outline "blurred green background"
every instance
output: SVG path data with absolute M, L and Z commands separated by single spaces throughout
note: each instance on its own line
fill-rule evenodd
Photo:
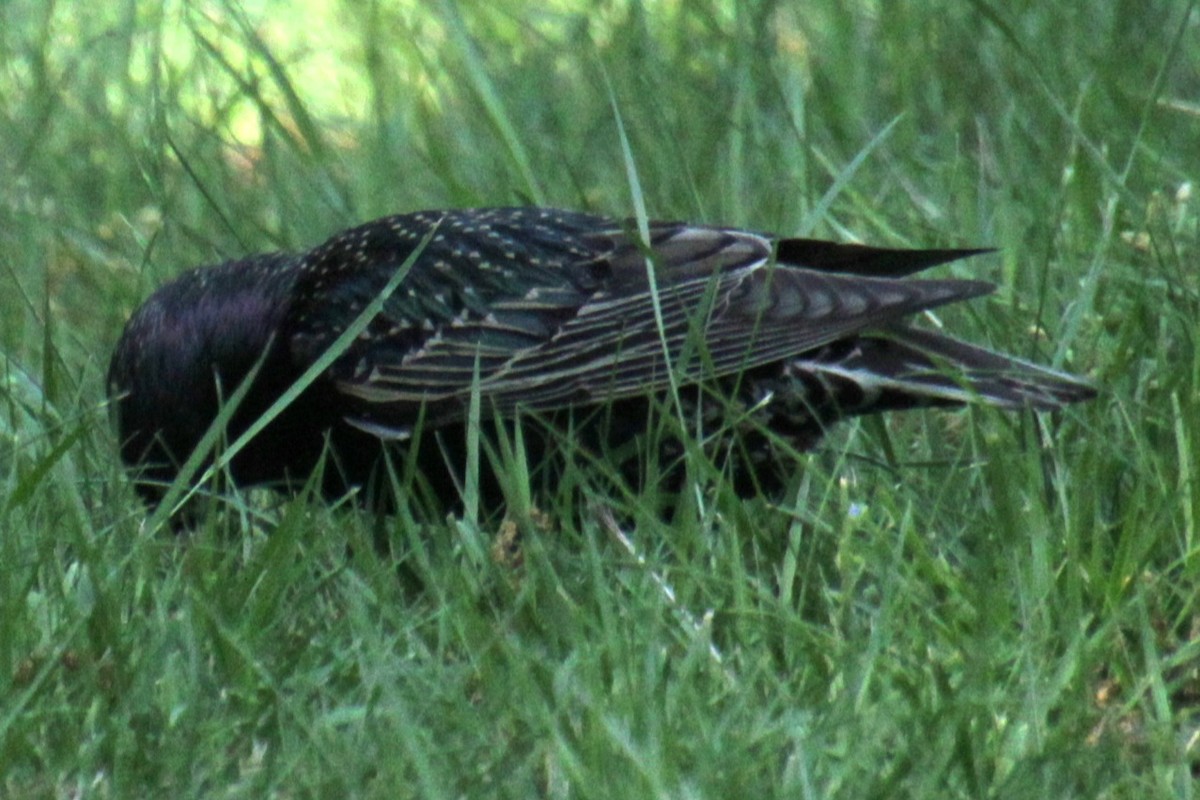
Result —
M 0 3 L 0 796 L 1102 797 L 1193 797 L 1200 761 L 1200 531 L 1199 218 L 1193 185 L 1200 174 L 1200 14 L 1185 0 L 1086 2 L 585 2 L 83 2 Z M 643 559 L 633 559 L 596 519 L 550 504 L 553 526 L 522 521 L 525 566 L 516 570 L 486 555 L 498 521 L 380 520 L 306 501 L 250 500 L 186 538 L 151 530 L 118 465 L 104 405 L 104 369 L 124 319 L 155 286 L 185 268 L 266 250 L 308 248 L 348 224 L 418 208 L 536 203 L 629 216 L 638 195 L 651 215 L 898 246 L 994 246 L 998 255 L 947 268 L 998 282 L 997 295 L 945 315 L 963 335 L 1092 377 L 1103 389 L 1097 403 L 1043 419 L 975 411 L 851 425 L 805 462 L 790 497 L 738 503 L 718 489 L 670 530 L 632 506 L 619 508 Z M 401 555 L 378 556 L 367 542 L 385 524 Z M 396 580 L 396 562 L 419 577 L 420 592 Z

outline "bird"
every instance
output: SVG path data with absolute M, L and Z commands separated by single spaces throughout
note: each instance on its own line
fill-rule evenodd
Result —
M 645 434 L 654 415 L 699 421 L 701 436 L 751 430 L 751 454 L 735 467 L 760 486 L 759 462 L 795 469 L 759 452 L 782 441 L 797 452 L 813 448 L 832 424 L 852 416 L 925 407 L 982 404 L 1008 410 L 1052 411 L 1096 396 L 1096 387 L 1081 378 L 975 345 L 917 324 L 926 311 L 993 292 L 995 285 L 976 279 L 913 277 L 928 268 L 987 252 L 983 249 L 905 249 L 787 237 L 729 227 L 616 218 L 539 206 L 421 211 L 384 217 L 343 231 L 305 252 L 258 255 L 186 271 L 154 292 L 130 317 L 116 344 L 106 379 L 121 457 L 145 502 L 156 506 L 239 386 L 244 394 L 226 422 L 225 441 L 235 441 L 322 358 L 327 362 L 293 400 L 232 457 L 226 472 L 236 485 L 296 489 L 322 464 L 321 492 L 334 497 L 368 486 L 386 453 L 421 451 L 420 465 L 435 496 L 450 504 L 462 495 L 463 443 L 473 419 L 488 427 L 538 424 L 592 452 L 615 453 Z

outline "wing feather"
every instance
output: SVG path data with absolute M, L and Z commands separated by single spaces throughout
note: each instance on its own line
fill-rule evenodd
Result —
M 726 272 L 691 266 L 692 278 L 666 285 L 660 292 L 661 331 L 649 288 L 617 295 L 612 288 L 597 293 L 555 328 L 493 315 L 454 327 L 452 335 L 435 336 L 397 362 L 377 363 L 365 380 L 339 383 L 344 392 L 372 403 L 467 402 L 478 369 L 480 391 L 494 406 L 506 411 L 519 405 L 536 410 L 587 400 L 610 400 L 667 387 L 669 380 L 664 350 L 683 381 L 717 377 L 803 353 L 848 335 L 922 310 L 991 291 L 989 283 L 957 280 L 919 281 L 834 275 L 761 261 Z M 693 237 L 672 255 L 684 259 L 715 251 L 701 249 L 702 237 Z M 499 309 L 502 314 L 513 307 L 506 302 Z
M 424 405 L 430 421 L 461 416 L 476 383 L 485 400 L 499 410 L 550 409 L 579 402 L 612 400 L 664 388 L 674 373 L 683 382 L 717 377 L 811 352 L 839 339 L 892 323 L 916 312 L 990 291 L 990 284 L 975 281 L 906 279 L 910 272 L 975 251 L 897 251 L 803 240 L 779 240 L 755 232 L 652 221 L 648 246 L 638 241 L 634 225 L 583 214 L 536 209 L 490 209 L 423 213 L 387 218 L 344 232 L 304 256 L 287 327 L 294 359 L 303 364 L 316 357 L 381 289 L 435 223 L 439 229 L 377 319 L 330 368 L 329 377 L 350 404 L 352 425 L 402 435 L 415 407 Z

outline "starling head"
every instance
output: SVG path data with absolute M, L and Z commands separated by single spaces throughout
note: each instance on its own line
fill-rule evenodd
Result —
M 983 281 L 910 278 L 916 271 L 981 252 L 977 250 L 900 250 L 775 237 L 741 230 L 652 221 L 648 243 L 640 243 L 632 223 L 549 209 L 511 208 L 425 212 L 388 217 L 343 232 L 306 253 L 264 255 L 188 272 L 159 289 L 134 313 L 117 344 L 108 373 L 123 461 L 140 472 L 139 488 L 153 502 L 215 421 L 223 401 L 255 370 L 252 382 L 228 424 L 229 441 L 242 433 L 334 344 L 428 237 L 408 273 L 363 330 L 298 397 L 231 460 L 230 473 L 239 484 L 288 484 L 306 479 L 328 447 L 334 459 L 323 488 L 332 495 L 366 482 L 385 442 L 408 441 L 421 428 L 438 432 L 463 427 L 473 393 L 487 405 L 489 418 L 511 418 L 523 411 L 555 416 L 617 403 L 625 415 L 642 415 L 668 386 L 717 386 L 742 397 L 766 428 L 808 445 L 832 422 L 849 415 L 926 406 L 979 402 L 1005 408 L 1051 409 L 1094 396 L 1094 389 L 1076 378 L 909 325 L 909 318 L 927 309 L 990 292 Z M 637 426 L 617 426 L 600 438 L 628 437 Z

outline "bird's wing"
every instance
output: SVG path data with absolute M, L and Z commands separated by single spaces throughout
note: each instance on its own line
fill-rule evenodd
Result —
M 990 284 L 968 281 L 933 281 L 905 282 L 828 276 L 806 270 L 763 264 L 715 279 L 713 289 L 700 280 L 660 297 L 663 324 L 660 330 L 649 293 L 587 304 L 551 340 L 518 356 L 480 386 L 494 398 L 505 398 L 505 406 L 537 398 L 534 406 L 622 397 L 667 386 L 669 363 L 681 383 L 728 375 L 817 348 L 857 332 L 922 310 L 991 291 Z
M 480 305 L 449 304 L 447 312 L 425 316 L 393 310 L 341 359 L 333 373 L 339 390 L 375 421 L 408 412 L 416 404 L 462 409 L 477 381 L 481 397 L 504 412 L 515 408 L 546 409 L 582 402 L 607 401 L 667 387 L 670 367 L 683 382 L 725 375 L 813 349 L 842 337 L 929 308 L 991 291 L 990 283 L 956 280 L 895 280 L 777 264 L 771 256 L 772 240 L 753 233 L 658 222 L 651 229 L 653 283 L 644 248 L 619 223 L 576 231 L 577 257 L 561 262 L 556 270 L 523 272 L 518 266 L 505 265 L 506 278 L 518 291 L 487 281 L 473 289 Z M 411 281 L 397 291 L 417 301 L 437 272 L 419 264 Z M 469 272 L 473 267 L 468 258 L 453 269 Z M 446 260 L 435 251 L 421 259 Z

